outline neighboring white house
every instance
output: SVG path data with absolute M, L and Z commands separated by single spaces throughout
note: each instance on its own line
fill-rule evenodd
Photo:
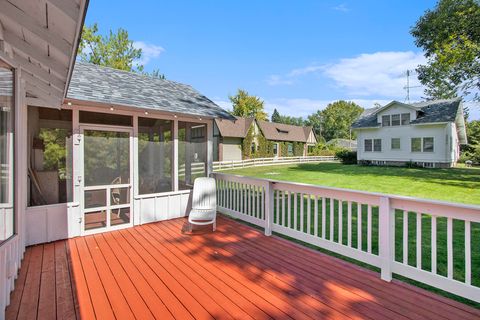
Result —
M 391 102 L 385 106 L 366 110 L 362 115 L 352 126 L 357 135 L 358 149 L 357 156 L 358 162 L 367 161 L 377 165 L 404 165 L 410 161 L 425 167 L 453 167 L 457 162 L 460 155 L 460 145 L 467 143 L 466 131 L 462 103 L 458 98 L 453 100 L 439 100 L 407 104 L 396 101 Z

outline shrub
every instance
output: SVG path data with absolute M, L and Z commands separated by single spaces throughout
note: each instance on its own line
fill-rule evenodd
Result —
M 335 156 L 338 151 L 342 150 L 344 150 L 335 146 L 329 146 L 323 143 L 317 143 L 313 148 L 313 149 L 309 151 L 308 155 L 315 156 Z
M 355 151 L 345 150 L 341 150 L 337 152 L 336 152 L 335 156 L 339 159 L 340 159 L 343 164 L 357 164 L 357 152 Z
M 371 166 L 372 164 L 373 163 L 369 160 L 359 160 L 358 163 L 359 165 L 366 166 Z

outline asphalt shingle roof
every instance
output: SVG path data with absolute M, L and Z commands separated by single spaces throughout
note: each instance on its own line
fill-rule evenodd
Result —
M 236 117 L 236 120 L 216 119 L 215 118 L 215 122 L 219 130 L 222 137 L 226 137 L 245 138 L 251 125 L 255 118 L 248 118 Z
M 411 124 L 436 123 L 447 122 L 455 122 L 457 114 L 461 101 L 460 99 L 451 99 L 449 100 L 440 100 L 428 101 L 417 103 L 411 103 L 410 106 L 417 110 L 418 114 L 417 118 L 411 121 Z M 380 127 L 381 124 L 377 122 L 377 113 L 381 108 L 377 107 L 377 108 L 366 109 L 359 119 L 352 124 L 353 129 L 357 128 Z
M 234 119 L 229 113 L 190 86 L 172 81 L 150 77 L 139 74 L 77 61 L 74 68 L 67 95 L 67 99 L 86 101 L 140 108 L 182 114 L 208 117 Z
M 310 133 L 312 129 L 310 126 L 306 127 L 270 122 L 257 120 L 257 122 L 262 132 L 267 140 L 276 141 L 302 142 L 307 142 Z

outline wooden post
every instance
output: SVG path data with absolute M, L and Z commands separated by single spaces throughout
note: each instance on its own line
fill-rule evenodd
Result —
M 394 214 L 395 210 L 390 207 L 390 202 L 388 197 L 383 197 L 380 199 L 379 214 L 379 254 L 381 261 L 381 279 L 390 282 L 392 279 L 392 264 L 394 260 L 394 247 L 395 245 L 394 240 L 395 232 L 394 227 L 394 223 L 395 219 Z
M 265 235 L 267 236 L 271 236 L 272 234 L 272 228 L 274 216 L 274 195 L 273 182 L 267 182 L 267 183 L 265 187 L 265 200 L 264 198 L 265 204 Z

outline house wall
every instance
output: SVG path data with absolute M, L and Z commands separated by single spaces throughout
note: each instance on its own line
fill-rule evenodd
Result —
M 444 124 L 436 124 L 432 125 L 414 125 L 365 129 L 357 130 L 357 139 L 358 143 L 357 160 L 378 160 L 396 162 L 406 162 L 410 161 L 429 162 L 435 162 L 452 164 L 455 160 L 454 154 L 451 150 L 450 137 L 454 137 L 452 145 L 455 149 L 456 133 L 452 136 L 453 130 L 450 125 Z M 434 137 L 434 152 L 411 152 L 411 138 L 416 137 Z M 364 143 L 364 139 L 382 139 L 382 152 L 365 152 Z M 391 150 L 391 138 L 400 138 L 401 150 Z
M 234 138 L 224 137 L 223 140 L 221 147 L 222 147 L 223 161 L 242 160 L 242 139 L 240 138 Z
M 71 109 L 73 114 L 73 172 L 74 182 L 72 202 L 61 204 L 26 208 L 25 213 L 26 223 L 27 245 L 31 245 L 84 235 L 82 224 L 83 215 L 82 210 L 83 193 L 80 181 L 82 180 L 83 168 L 81 142 L 82 138 L 79 125 L 79 110 L 107 113 L 113 112 L 104 106 L 76 105 L 70 106 L 64 105 L 64 109 Z M 137 171 L 138 155 L 138 131 L 136 117 L 146 117 L 145 112 L 119 107 L 112 113 L 134 116 L 133 138 L 132 147 L 134 173 L 132 183 L 133 197 L 132 195 L 133 225 L 188 216 L 190 206 L 191 190 L 179 190 L 178 179 L 174 179 L 174 191 L 162 193 L 145 195 L 138 195 L 138 175 Z M 177 162 L 178 154 L 178 121 L 184 121 L 202 123 L 207 124 L 207 176 L 212 172 L 213 152 L 213 120 L 206 119 L 200 120 L 198 118 L 169 114 L 150 112 L 148 117 L 173 120 L 174 124 L 174 130 L 173 175 L 178 177 L 178 166 Z M 28 144 L 23 144 L 26 153 Z M 26 169 L 22 174 L 26 176 Z

